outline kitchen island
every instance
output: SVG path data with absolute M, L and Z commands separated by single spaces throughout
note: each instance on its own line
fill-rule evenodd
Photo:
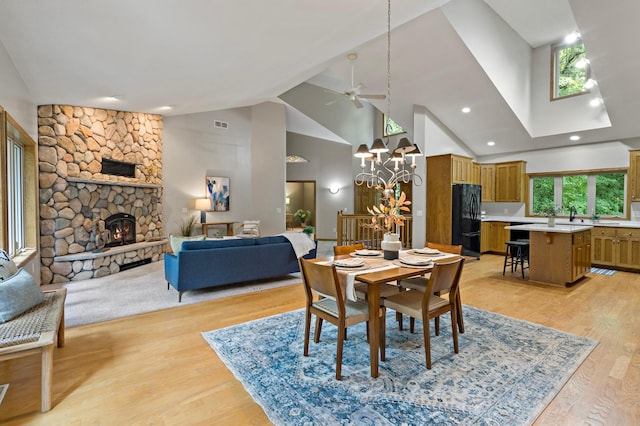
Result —
M 520 230 L 529 231 L 529 280 L 538 282 L 565 286 L 573 283 L 583 277 L 590 271 L 591 263 L 591 225 L 557 225 L 551 228 L 546 224 L 523 224 L 504 227 L 508 230 Z

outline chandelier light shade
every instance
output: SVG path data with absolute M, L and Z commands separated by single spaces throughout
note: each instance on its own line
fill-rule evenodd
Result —
M 411 143 L 407 137 L 402 138 L 395 149 L 390 152 L 389 147 L 389 131 L 387 131 L 386 142 L 381 138 L 375 139 L 369 150 L 365 144 L 360 145 L 354 156 L 361 159 L 361 172 L 356 177 L 355 181 L 358 186 L 366 183 L 367 187 L 371 188 L 382 185 L 386 190 L 402 183 L 408 183 L 412 181 L 416 185 L 421 185 L 422 179 L 420 175 L 416 174 L 416 157 L 422 155 L 416 144 Z M 387 0 L 387 97 L 387 107 L 386 116 L 390 118 L 391 100 L 391 0 Z M 371 161 L 370 168 L 367 172 L 365 160 Z M 412 161 L 409 165 L 406 156 L 411 156 Z

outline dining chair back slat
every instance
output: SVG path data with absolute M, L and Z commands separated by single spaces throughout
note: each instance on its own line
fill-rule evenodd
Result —
M 334 255 L 338 256 L 339 255 L 347 255 L 357 250 L 361 250 L 365 248 L 363 243 L 358 243 L 356 244 L 339 246 L 337 245 L 333 247 L 334 251 Z

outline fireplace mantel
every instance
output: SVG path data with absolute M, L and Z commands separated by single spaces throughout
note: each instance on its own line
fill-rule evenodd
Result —
M 161 185 L 139 182 L 128 182 L 112 180 L 106 180 L 86 178 L 68 177 L 68 182 L 85 183 L 90 184 L 119 186 L 123 186 L 145 188 L 161 188 Z

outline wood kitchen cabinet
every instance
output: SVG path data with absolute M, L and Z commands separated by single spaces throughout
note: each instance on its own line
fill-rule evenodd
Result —
M 591 264 L 591 249 L 592 245 L 591 240 L 591 231 L 584 231 L 582 232 L 572 234 L 573 239 L 572 244 L 571 280 L 570 282 L 573 282 L 586 275 L 586 273 L 590 272 Z
M 474 163 L 471 158 L 455 155 L 450 155 L 452 183 L 456 183 L 469 184 L 474 183 L 474 169 L 473 165 Z
M 480 183 L 482 187 L 482 191 L 481 202 L 495 202 L 495 164 L 479 164 L 480 172 Z
M 592 233 L 592 264 L 599 266 L 608 266 L 615 269 L 640 270 L 640 229 L 631 228 L 595 227 Z
M 511 224 L 508 222 L 490 222 L 486 221 L 481 223 L 481 252 L 484 253 L 489 252 L 501 254 L 505 254 L 505 242 L 510 240 L 510 231 L 505 229 L 505 227 Z
M 495 202 L 525 202 L 526 194 L 526 175 L 525 177 L 526 162 L 522 161 L 515 161 L 511 162 L 495 163 Z
M 640 150 L 634 150 L 630 152 L 630 165 L 628 173 L 628 180 L 630 197 L 630 201 L 635 202 L 640 201 Z

